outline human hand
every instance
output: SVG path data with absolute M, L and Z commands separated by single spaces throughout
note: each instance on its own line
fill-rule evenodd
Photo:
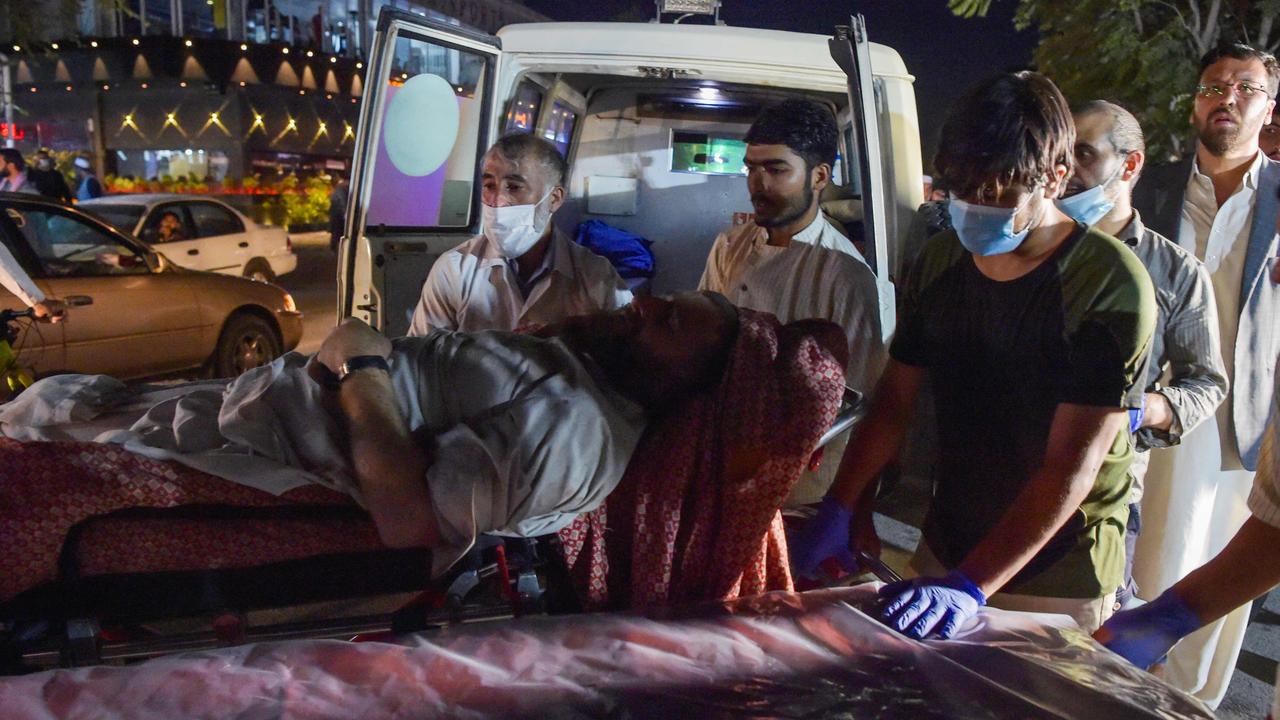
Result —
M 950 639 L 986 602 L 986 596 L 970 579 L 957 569 L 942 578 L 919 578 L 893 583 L 880 589 L 879 596 L 883 602 L 879 617 L 885 624 L 911 638 L 923 639 L 932 635 L 940 639 Z
M 65 302 L 60 299 L 52 298 L 46 298 L 45 300 L 35 303 L 32 307 L 36 319 L 43 322 L 58 323 L 66 318 L 67 306 Z
M 816 516 L 808 522 L 798 535 L 795 543 L 789 547 L 793 568 L 800 577 L 813 579 L 820 564 L 829 558 L 833 558 L 848 572 L 856 572 L 858 564 L 850 549 L 850 523 L 853 515 L 852 511 L 828 495 L 822 500 Z
M 391 354 L 391 342 L 364 322 L 354 318 L 346 318 L 334 328 L 324 340 L 316 356 L 316 360 L 330 371 L 336 374 L 342 364 L 353 357 L 369 355 L 374 355 L 386 358 Z
M 1111 618 L 1094 634 L 1094 638 L 1106 647 L 1140 668 L 1145 670 L 1159 663 L 1179 640 L 1198 629 L 1202 624 L 1199 617 L 1171 590 L 1167 590 L 1154 601 L 1140 607 L 1118 613 Z

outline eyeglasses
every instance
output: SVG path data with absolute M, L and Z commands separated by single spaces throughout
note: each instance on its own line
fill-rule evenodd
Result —
M 1223 98 L 1229 91 L 1233 91 L 1242 98 L 1248 99 L 1259 95 L 1271 98 L 1266 89 L 1262 86 L 1247 82 L 1241 81 L 1232 83 L 1218 83 L 1207 85 L 1197 85 L 1196 90 L 1198 97 L 1205 99 Z

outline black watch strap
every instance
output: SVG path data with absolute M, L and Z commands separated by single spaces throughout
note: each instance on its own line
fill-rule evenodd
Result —
M 390 367 L 387 359 L 381 356 L 373 355 L 363 355 L 350 358 L 340 365 L 336 374 L 338 383 L 342 382 L 352 373 L 358 370 L 369 368 L 377 368 L 390 373 Z

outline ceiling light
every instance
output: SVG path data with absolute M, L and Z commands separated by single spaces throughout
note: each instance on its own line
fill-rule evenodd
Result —
M 131 41 L 134 46 L 136 46 L 140 45 L 140 40 L 137 38 L 135 38 Z
M 363 63 L 361 62 L 357 62 L 355 66 L 358 69 L 362 69 L 363 67 Z
M 243 43 L 240 46 L 240 50 L 243 51 L 247 51 L 248 47 L 247 44 Z
M 193 45 L 193 41 L 189 39 L 188 39 L 184 41 L 185 46 L 188 47 L 192 47 Z
M 331 64 L 337 62 L 337 60 L 336 56 L 330 56 L 329 60 Z
M 55 50 L 55 51 L 59 49 L 59 45 L 57 42 L 53 42 L 52 44 L 51 42 L 51 49 Z
M 314 52 L 310 50 L 306 50 L 306 56 L 309 58 L 314 56 Z
M 288 47 L 283 47 L 282 50 L 282 54 L 286 54 L 285 55 L 289 54 L 290 50 Z
M 94 40 L 93 39 L 90 43 L 90 47 L 97 48 L 99 44 L 98 45 L 98 41 Z

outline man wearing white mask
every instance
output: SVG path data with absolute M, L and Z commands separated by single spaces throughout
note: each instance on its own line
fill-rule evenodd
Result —
M 1135 431 L 1135 457 L 1129 473 L 1133 480 L 1126 536 L 1126 580 L 1117 593 L 1117 605 L 1124 605 L 1135 591 L 1132 578 L 1133 557 L 1141 523 L 1142 488 L 1151 449 L 1177 446 L 1184 436 L 1210 417 L 1226 397 L 1228 382 L 1220 348 L 1218 320 L 1211 279 L 1205 266 L 1192 254 L 1145 225 L 1130 199 L 1145 162 L 1145 141 L 1139 121 L 1124 108 L 1106 101 L 1095 99 L 1072 112 L 1077 133 L 1074 171 L 1057 206 L 1071 218 L 1121 240 L 1138 256 L 1151 277 L 1156 293 L 1158 316 L 1145 382 L 1144 408 L 1131 412 L 1131 429 Z
M 408 336 L 422 336 L 434 328 L 468 331 L 509 330 L 546 325 L 574 315 L 619 308 L 630 303 L 631 294 L 609 261 L 572 242 L 565 234 L 551 224 L 551 216 L 565 201 L 568 166 L 553 144 L 530 134 L 511 134 L 500 139 L 487 151 L 482 164 L 482 233 L 443 254 L 432 267 L 423 287 L 422 297 L 414 313 Z

